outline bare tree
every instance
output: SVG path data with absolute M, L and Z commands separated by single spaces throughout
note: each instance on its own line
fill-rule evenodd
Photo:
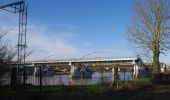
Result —
M 156 73 L 160 72 L 159 63 L 160 54 L 164 54 L 165 55 L 167 50 L 170 49 L 170 0 L 136 0 L 135 2 L 135 6 L 133 11 L 132 16 L 131 22 L 128 27 L 128 35 L 129 41 L 130 41 L 135 44 L 136 47 L 142 48 L 142 52 L 143 50 L 147 56 L 151 56 L 152 57 L 153 65 L 153 72 Z
M 5 36 L 7 33 L 7 31 L 4 31 L 1 27 L 0 30 L 0 76 L 4 75 L 5 73 L 10 71 L 9 68 L 8 64 L 6 63 L 9 63 L 13 60 L 17 53 L 15 49 L 10 46 L 8 41 L 6 39 L 5 41 Z

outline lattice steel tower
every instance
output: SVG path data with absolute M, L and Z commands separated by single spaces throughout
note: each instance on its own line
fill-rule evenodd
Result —
M 28 3 L 24 2 L 26 1 L 24 0 L 21 1 L 12 3 L 1 6 L 0 5 L 0 9 L 6 10 L 6 11 L 17 14 L 18 12 L 19 14 L 19 29 L 18 40 L 17 49 L 18 53 L 17 62 L 18 65 L 17 70 L 20 68 L 24 68 L 24 78 L 23 80 L 25 85 L 26 72 L 25 68 L 24 64 L 25 66 L 26 51 L 27 43 L 26 39 L 27 27 L 27 11 Z

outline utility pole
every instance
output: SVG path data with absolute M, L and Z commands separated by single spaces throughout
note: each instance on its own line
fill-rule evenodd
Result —
M 12 3 L 1 6 L 0 5 L 0 9 L 5 10 L 12 13 L 16 14 L 19 13 L 19 30 L 18 37 L 17 52 L 18 50 L 17 54 L 18 52 L 17 56 L 18 54 L 17 59 L 17 65 L 18 63 L 17 70 L 17 82 L 21 81 L 20 80 L 19 76 L 20 72 L 19 74 L 19 68 L 22 68 L 23 70 L 23 83 L 25 86 L 26 82 L 26 69 L 25 65 L 26 51 L 27 44 L 26 41 L 27 23 L 27 11 L 28 3 L 24 2 L 26 1 L 24 0 L 21 1 Z

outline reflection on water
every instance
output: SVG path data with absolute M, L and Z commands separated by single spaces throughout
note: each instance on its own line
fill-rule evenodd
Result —
M 100 79 L 103 79 L 103 81 L 111 82 L 113 81 L 112 77 L 112 73 L 110 72 L 106 72 L 102 73 L 98 72 L 94 72 L 92 76 L 92 78 L 86 78 L 80 79 L 82 78 L 73 79 L 71 79 L 70 80 L 69 75 L 60 75 L 48 76 L 44 76 L 42 80 L 42 84 L 45 85 L 64 85 L 62 84 L 67 85 L 78 85 L 85 84 L 83 85 L 94 84 L 98 83 L 102 80 Z M 39 78 L 34 76 L 28 76 L 27 83 L 35 85 L 38 85 L 39 83 Z M 125 72 L 125 75 L 124 72 L 119 72 L 119 76 L 120 80 L 124 80 L 124 75 L 126 80 L 131 78 L 132 77 L 132 73 L 130 72 Z

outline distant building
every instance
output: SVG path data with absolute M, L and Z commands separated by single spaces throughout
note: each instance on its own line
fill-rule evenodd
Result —
M 166 72 L 170 72 L 170 65 L 168 65 L 164 63 L 160 63 L 160 72 L 165 73 Z M 153 67 L 152 63 L 147 63 L 144 65 L 148 66 L 152 71 Z
M 160 66 L 160 72 L 164 72 L 162 73 L 167 72 L 167 65 L 165 63 L 161 63 Z

